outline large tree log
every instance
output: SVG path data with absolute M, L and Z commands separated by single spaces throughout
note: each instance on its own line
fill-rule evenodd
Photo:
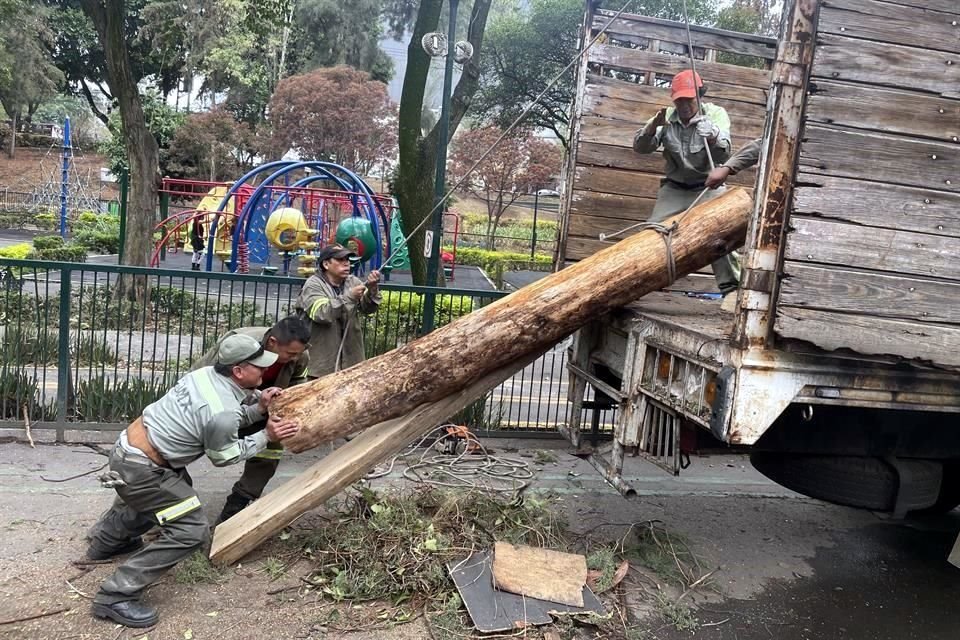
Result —
M 490 389 L 496 386 L 539 357 L 539 352 L 487 374 L 466 387 L 440 401 L 423 405 L 403 417 L 373 426 L 308 469 L 218 526 L 215 531 L 209 559 L 218 564 L 229 564 L 237 561 L 268 538 L 279 532 L 301 514 L 322 504 L 345 487 L 361 478 L 379 462 L 399 452 L 434 426 L 480 398 Z
M 350 368 L 289 389 L 270 406 L 271 413 L 296 420 L 302 425 L 299 434 L 283 442 L 290 451 L 300 452 L 388 420 L 403 416 L 418 406 L 443 399 L 500 367 L 555 344 L 591 319 L 669 284 L 664 238 L 654 230 L 645 230 L 408 344 Z M 693 272 L 743 244 L 752 203 L 750 195 L 739 187 L 665 222 L 677 221 L 678 227 L 671 237 L 677 278 Z

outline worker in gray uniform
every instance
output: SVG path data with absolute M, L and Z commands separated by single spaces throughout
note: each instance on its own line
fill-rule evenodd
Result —
M 300 429 L 296 423 L 273 416 L 268 419 L 266 429 L 240 439 L 238 429 L 264 419 L 271 400 L 282 392 L 276 387 L 257 392 L 263 371 L 277 360 L 277 354 L 265 351 L 258 341 L 248 336 L 234 335 L 220 343 L 216 364 L 186 374 L 161 399 L 145 408 L 142 415 L 122 432 L 110 455 L 110 471 L 102 477 L 104 483 L 115 488 L 118 498 L 91 530 L 88 560 L 103 560 L 141 548 L 141 534 L 158 525 L 161 533 L 156 540 L 127 559 L 101 586 L 94 598 L 93 615 L 113 620 L 125 626 L 142 628 L 155 625 L 159 618 L 155 609 L 139 601 L 143 591 L 171 568 L 209 541 L 209 525 L 185 467 L 205 454 L 216 467 L 242 462 L 264 450 L 269 442 L 278 442 L 293 435 Z
M 358 258 L 354 252 L 337 243 L 325 247 L 319 252 L 317 258 L 318 270 L 307 279 L 295 303 L 295 310 L 310 322 L 311 331 L 308 349 L 309 356 L 308 377 L 315 378 L 346 368 L 363 361 L 365 356 L 361 314 L 375 313 L 382 299 L 379 289 L 380 271 L 372 270 L 363 281 L 351 274 L 352 262 Z
M 636 153 L 649 154 L 661 149 L 666 163 L 665 176 L 661 181 L 653 211 L 648 222 L 659 222 L 686 210 L 700 197 L 699 203 L 717 196 L 722 190 L 705 192 L 711 159 L 717 164 L 725 162 L 731 153 L 730 122 L 727 112 L 721 107 L 707 102 L 702 103 L 702 114 L 698 108 L 698 96 L 702 96 L 706 90 L 700 76 L 691 70 L 684 70 L 674 76 L 671 85 L 671 99 L 674 106 L 661 109 L 634 135 L 633 148 Z M 735 256 L 731 254 L 712 262 L 712 267 L 718 288 L 724 297 L 723 307 L 732 311 L 735 304 L 735 297 L 728 296 L 738 288 L 740 268 Z
M 255 339 L 266 351 L 277 354 L 276 362 L 263 371 L 262 378 L 258 388 L 264 390 L 270 387 L 285 389 L 306 379 L 309 357 L 305 350 L 310 337 L 310 328 L 300 316 L 292 315 L 281 319 L 271 327 L 244 327 L 235 329 L 227 333 L 191 366 L 191 371 L 216 364 L 220 344 L 234 335 L 244 335 Z M 264 450 L 245 461 L 243 473 L 233 486 L 216 523 L 227 520 L 261 496 L 270 479 L 274 476 L 282 458 L 283 446 L 281 442 L 270 442 Z M 239 430 L 239 437 L 246 437 L 264 429 L 266 425 L 265 418 Z
M 716 189 L 722 186 L 730 176 L 756 165 L 759 161 L 761 151 L 762 139 L 757 138 L 743 147 L 735 154 L 722 164 L 714 168 L 707 177 L 705 184 L 708 189 Z

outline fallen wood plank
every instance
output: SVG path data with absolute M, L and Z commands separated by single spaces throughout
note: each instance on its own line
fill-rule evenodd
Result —
M 440 400 L 493 371 L 526 356 L 549 348 L 589 321 L 649 292 L 661 289 L 671 284 L 665 242 L 658 232 L 647 229 L 568 268 L 550 275 L 395 350 L 333 374 L 287 389 L 270 407 L 271 414 L 298 421 L 301 430 L 283 443 L 291 452 L 303 451 L 390 419 L 406 415 L 420 405 Z M 676 277 L 681 277 L 714 261 L 742 244 L 753 201 L 746 190 L 735 188 L 667 221 L 677 223 L 671 241 Z
M 499 541 L 494 545 L 493 575 L 495 588 L 520 595 L 577 607 L 584 607 L 583 588 L 586 584 L 587 574 L 586 558 L 581 555 Z
M 539 357 L 539 353 L 505 366 L 480 378 L 467 387 L 437 402 L 421 405 L 404 417 L 383 422 L 368 429 L 303 472 L 215 528 L 210 554 L 211 561 L 220 565 L 234 563 L 288 525 L 301 514 L 322 504 L 345 487 L 360 479 L 379 462 L 398 453 L 419 437 L 463 408 L 482 397 L 488 391 Z

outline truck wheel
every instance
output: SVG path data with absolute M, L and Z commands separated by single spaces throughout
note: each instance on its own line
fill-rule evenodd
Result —
M 751 455 L 751 462 L 758 471 L 778 484 L 807 496 L 838 504 L 880 511 L 893 511 L 899 485 L 898 474 L 894 468 L 882 460 L 875 458 L 847 456 L 823 456 L 768 452 L 756 452 Z
M 934 505 L 919 511 L 922 513 L 948 513 L 960 505 L 960 461 L 950 461 L 943 464 L 943 477 L 937 501 Z

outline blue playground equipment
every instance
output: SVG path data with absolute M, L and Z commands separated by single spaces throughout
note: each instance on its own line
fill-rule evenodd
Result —
M 375 244 L 365 265 L 372 269 L 380 269 L 391 245 L 390 222 L 382 204 L 372 189 L 355 173 L 336 163 L 320 161 L 278 161 L 265 164 L 249 172 L 229 187 L 218 207 L 207 236 L 206 270 L 213 270 L 218 225 L 231 218 L 222 215 L 233 198 L 233 210 L 239 209 L 232 232 L 229 256 L 221 256 L 231 272 L 246 271 L 251 262 L 268 266 L 271 256 L 271 243 L 266 232 L 268 220 L 279 209 L 295 208 L 298 200 L 308 227 L 300 231 L 312 237 L 313 242 L 304 244 L 320 248 L 335 237 L 333 210 L 349 208 L 349 216 L 338 221 L 342 225 L 352 218 L 361 218 L 368 225 Z M 289 251 L 284 257 L 284 268 L 289 264 Z

